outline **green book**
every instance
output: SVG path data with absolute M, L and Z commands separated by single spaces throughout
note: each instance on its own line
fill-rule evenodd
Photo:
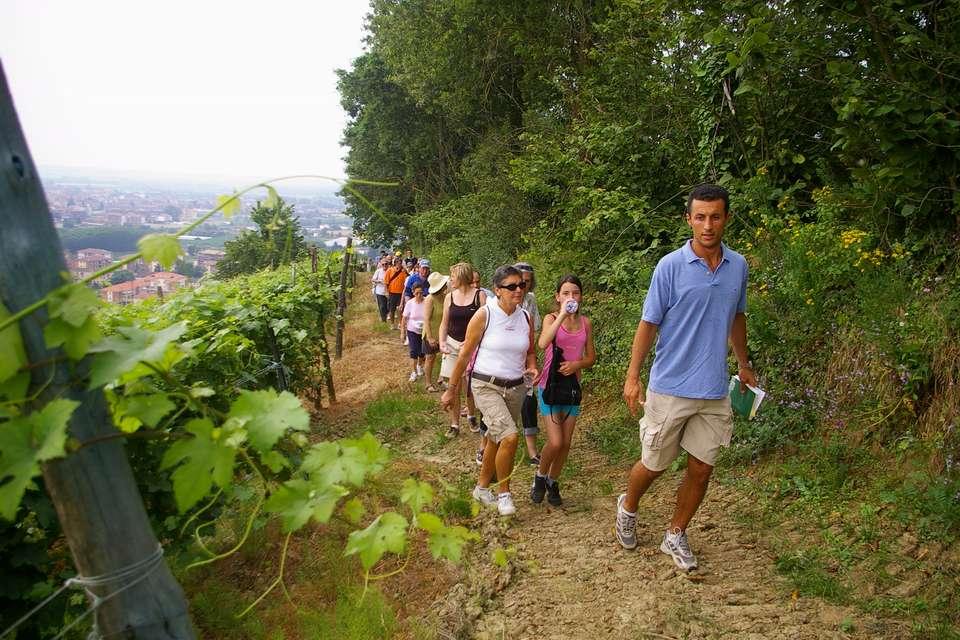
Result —
M 737 374 L 731 377 L 729 388 L 729 394 L 732 410 L 738 414 L 752 420 L 756 414 L 761 403 L 767 394 L 762 389 L 748 385 L 746 385 L 746 392 L 740 392 L 740 380 Z

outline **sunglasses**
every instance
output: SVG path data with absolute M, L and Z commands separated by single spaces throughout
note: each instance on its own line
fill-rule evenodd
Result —
M 512 292 L 517 290 L 518 288 L 522 290 L 527 289 L 528 283 L 522 281 L 518 283 L 514 283 L 506 285 L 502 285 L 498 288 L 506 289 Z

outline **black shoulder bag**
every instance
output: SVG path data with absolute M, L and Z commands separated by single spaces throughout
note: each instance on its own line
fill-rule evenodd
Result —
M 576 374 L 567 375 L 560 373 L 559 368 L 563 360 L 562 349 L 558 348 L 555 338 L 552 342 L 552 359 L 547 381 L 542 393 L 543 402 L 548 405 L 580 405 L 582 396 L 581 386 Z

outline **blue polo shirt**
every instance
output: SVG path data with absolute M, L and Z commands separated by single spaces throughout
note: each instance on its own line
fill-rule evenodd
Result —
M 689 240 L 681 248 L 663 257 L 655 268 L 643 308 L 642 319 L 659 326 L 655 357 L 648 387 L 658 393 L 688 398 L 705 399 L 724 398 L 728 393 L 729 380 L 727 364 L 728 340 L 735 313 L 745 313 L 748 267 L 745 258 L 721 243 L 722 259 L 716 270 L 711 273 L 705 261 L 694 253 Z
M 413 288 L 416 284 L 420 284 L 424 289 L 424 295 L 428 295 L 427 286 L 427 280 L 421 277 L 418 272 L 414 272 L 407 277 L 405 281 L 404 291 L 403 294 L 405 298 L 413 298 Z

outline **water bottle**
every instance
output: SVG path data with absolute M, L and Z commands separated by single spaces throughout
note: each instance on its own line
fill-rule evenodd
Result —
M 564 307 L 566 312 L 570 314 L 576 313 L 578 309 L 578 303 L 575 299 L 571 299 L 566 302 Z

